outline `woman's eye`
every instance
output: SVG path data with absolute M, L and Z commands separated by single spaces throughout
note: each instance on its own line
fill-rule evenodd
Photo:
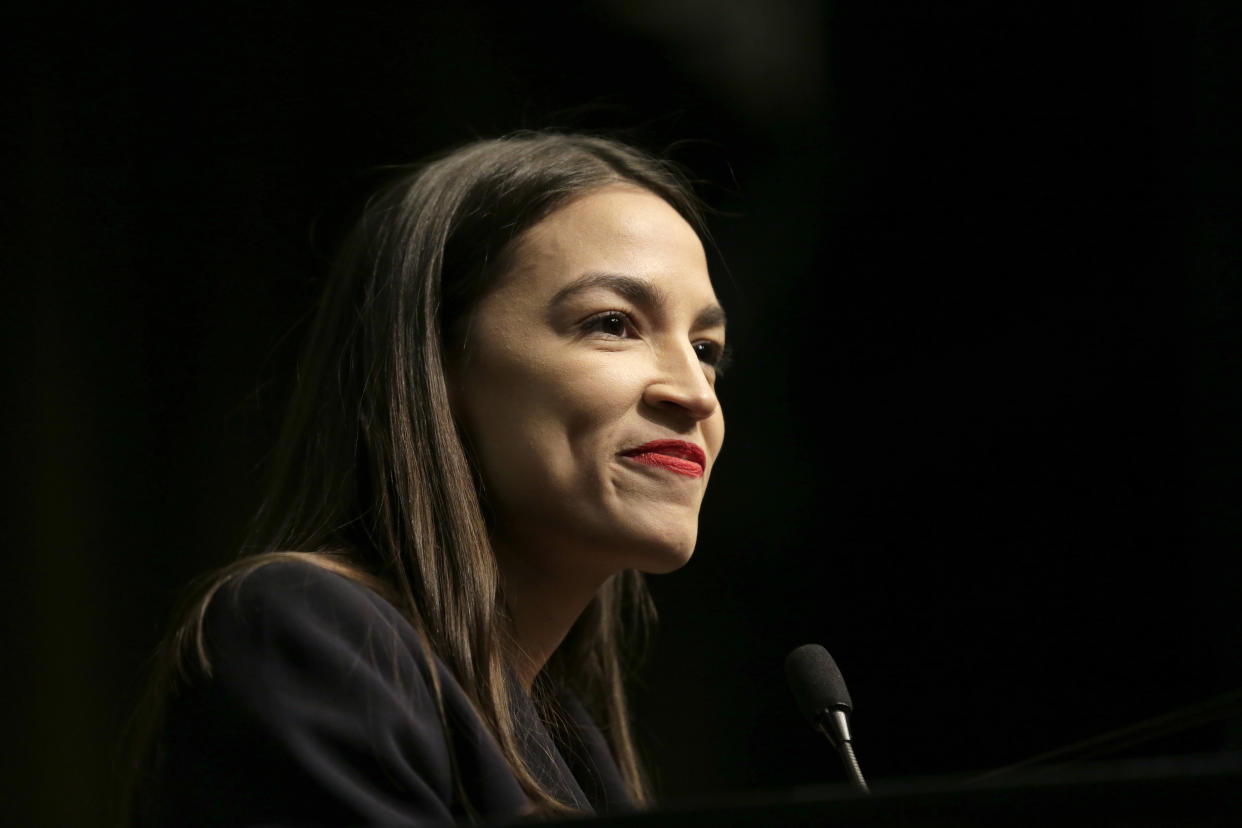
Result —
M 595 332 L 619 338 L 625 337 L 632 329 L 631 322 L 626 314 L 619 312 L 606 312 L 593 317 L 586 322 L 584 327 L 587 332 Z
M 700 361 L 714 368 L 717 376 L 721 375 L 727 366 L 729 359 L 728 348 L 710 340 L 694 342 L 693 347 Z

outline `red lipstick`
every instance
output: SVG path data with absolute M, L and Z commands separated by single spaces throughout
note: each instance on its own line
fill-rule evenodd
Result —
M 622 456 L 627 457 L 637 462 L 666 469 L 675 473 L 694 478 L 703 476 L 706 460 L 705 452 L 698 446 L 686 441 L 665 439 L 652 441 L 632 449 L 622 452 Z

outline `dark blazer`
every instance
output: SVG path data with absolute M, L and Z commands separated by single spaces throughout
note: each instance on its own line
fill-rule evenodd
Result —
M 153 800 L 158 824 L 173 826 L 414 826 L 450 824 L 467 816 L 454 782 L 459 782 L 474 809 L 488 822 L 519 818 L 528 808 L 528 799 L 509 770 L 496 743 L 473 710 L 459 684 L 437 659 L 429 667 L 416 633 L 391 604 L 360 584 L 307 563 L 272 563 L 223 588 L 210 604 L 205 627 L 212 676 L 197 680 L 171 700 L 161 745 L 162 757 Z M 529 698 L 518 688 L 514 700 L 524 753 L 537 777 L 553 792 L 587 812 L 625 810 L 629 804 L 622 780 L 601 733 L 577 701 L 565 695 L 562 705 L 568 725 L 563 736 L 554 739 L 539 719 Z M 431 668 L 438 676 L 449 726 L 446 738 L 431 693 Z

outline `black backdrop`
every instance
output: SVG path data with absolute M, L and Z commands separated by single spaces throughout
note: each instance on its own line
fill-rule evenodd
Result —
M 74 8 L 10 13 L 5 245 L 9 445 L 6 711 L 15 716 L 3 777 L 19 786 L 11 801 L 48 824 L 97 823 L 105 811 L 116 739 L 168 610 L 188 578 L 233 556 L 252 508 L 305 316 L 337 233 L 381 165 L 409 161 L 448 145 L 525 126 L 606 129 L 684 162 L 703 183 L 725 268 L 716 268 L 739 359 L 721 389 L 730 431 L 709 495 L 696 559 L 682 572 L 652 580 L 663 624 L 637 692 L 638 729 L 663 794 L 676 798 L 840 779 L 834 760 L 797 717 L 780 673 L 784 652 L 809 640 L 830 647 L 852 687 L 859 758 L 871 779 L 990 768 L 1242 685 L 1237 576 L 1241 398 L 1238 103 L 1242 14 L 1225 0 L 1095 8 L 1088 4 L 615 1 L 555 11 L 499 2 L 322 11 L 304 3 L 219 3 L 191 10 Z M 1147 755 L 1238 749 L 1238 725 L 1219 724 L 1136 748 Z

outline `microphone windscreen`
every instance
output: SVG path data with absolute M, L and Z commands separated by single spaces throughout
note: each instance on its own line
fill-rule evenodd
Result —
M 826 649 L 816 644 L 808 644 L 798 647 L 789 653 L 785 661 L 786 676 L 800 710 L 813 727 L 818 727 L 820 718 L 825 710 L 840 709 L 847 713 L 852 712 L 852 703 L 840 670 Z

